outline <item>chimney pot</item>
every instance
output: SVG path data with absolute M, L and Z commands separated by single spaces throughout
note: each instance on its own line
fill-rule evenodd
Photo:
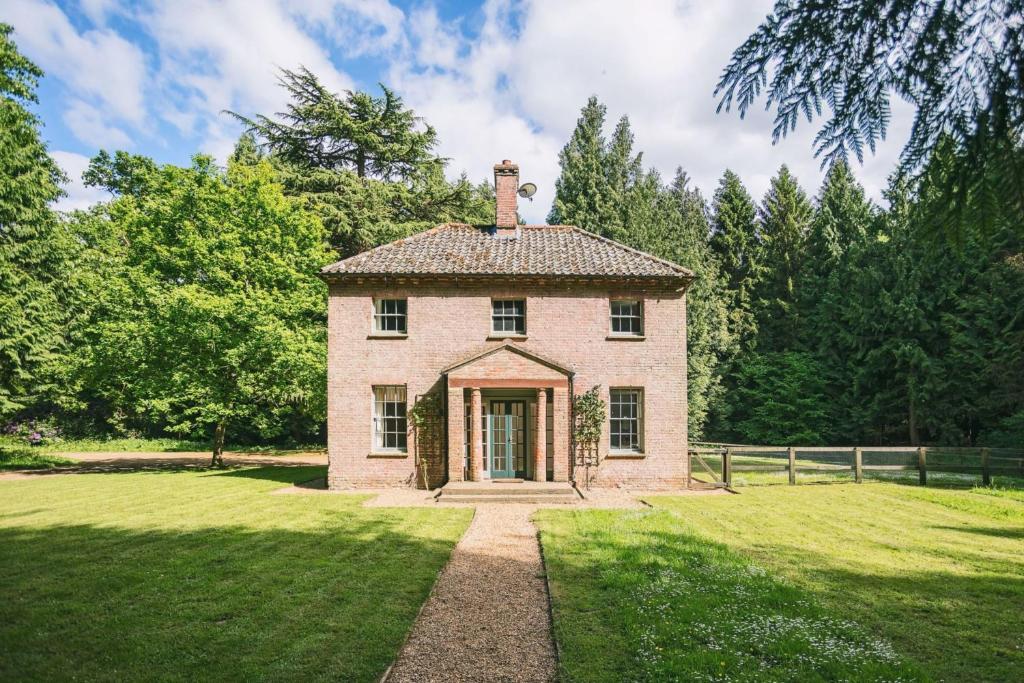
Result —
M 515 229 L 518 223 L 517 208 L 517 196 L 519 185 L 519 166 L 506 159 L 494 166 L 496 202 L 496 226 L 499 231 L 504 230 Z

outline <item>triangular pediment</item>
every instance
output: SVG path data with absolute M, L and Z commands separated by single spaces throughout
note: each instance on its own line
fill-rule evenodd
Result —
M 470 378 L 474 377 L 503 378 L 563 379 L 573 374 L 572 370 L 563 365 L 510 343 L 506 343 L 482 350 L 447 367 L 442 372 L 452 378 Z

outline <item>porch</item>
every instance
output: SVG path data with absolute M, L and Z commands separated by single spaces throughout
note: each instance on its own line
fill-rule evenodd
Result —
M 516 479 L 538 482 L 568 482 L 570 475 L 569 439 L 570 431 L 569 387 L 572 374 L 571 370 L 507 343 L 487 350 L 444 369 L 447 394 L 447 477 L 449 484 L 457 482 L 483 482 Z

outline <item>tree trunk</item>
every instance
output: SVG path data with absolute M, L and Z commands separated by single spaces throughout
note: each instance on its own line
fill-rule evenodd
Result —
M 226 425 L 222 420 L 216 425 L 214 433 L 211 467 L 224 467 L 223 453 Z
M 913 396 L 909 396 L 909 404 L 908 427 L 910 443 L 913 446 L 920 446 L 920 438 L 918 430 L 915 403 Z

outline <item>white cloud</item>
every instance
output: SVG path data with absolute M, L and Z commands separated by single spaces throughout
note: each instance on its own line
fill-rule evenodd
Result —
M 235 0 L 214 4 L 195 0 L 172 2 L 168 0 L 157 4 L 140 18 L 158 46 L 161 65 L 157 75 L 158 84 L 168 104 L 165 119 L 183 131 L 195 131 L 203 137 L 201 149 L 219 156 L 237 136 L 240 127 L 221 112 L 232 109 L 246 115 L 278 111 L 286 101 L 284 91 L 276 85 L 279 69 L 307 66 L 334 90 L 352 87 L 352 80 L 333 65 L 327 52 L 313 37 L 303 31 L 295 17 L 276 2 Z M 188 102 L 189 109 L 180 109 L 182 101 Z
M 404 43 L 403 25 L 405 18 L 404 12 L 385 0 L 284 0 L 284 8 L 302 24 L 322 30 L 334 44 L 340 47 L 346 56 L 355 57 L 371 54 L 381 54 L 400 46 Z
M 21 49 L 47 72 L 60 78 L 73 93 L 94 98 L 103 105 L 107 116 L 120 118 L 137 125 L 143 124 L 146 116 L 144 85 L 146 78 L 146 61 L 141 49 L 110 29 L 87 30 L 79 34 L 62 10 L 53 4 L 39 0 L 6 0 L 0 7 L 0 19 L 15 26 L 15 39 Z
M 812 139 L 819 123 L 805 124 L 778 145 L 771 145 L 771 117 L 758 106 L 742 121 L 736 113 L 715 114 L 714 86 L 731 53 L 771 9 L 771 0 L 695 3 L 653 0 L 632 4 L 625 13 L 617 0 L 511 3 L 495 0 L 485 6 L 485 22 L 478 38 L 467 44 L 458 44 L 430 7 L 412 15 L 410 30 L 415 50 L 393 64 L 390 78 L 411 105 L 439 130 L 443 154 L 454 158 L 453 170 L 468 169 L 474 179 L 487 174 L 494 161 L 509 157 L 519 162 L 524 177 L 540 184 L 534 203 L 520 208 L 529 221 L 542 221 L 552 201 L 557 168 L 557 152 L 568 138 L 586 98 L 595 93 L 608 108 L 609 130 L 620 116 L 629 115 L 636 138 L 636 149 L 644 151 L 644 161 L 669 177 L 680 164 L 709 197 L 726 167 L 739 173 L 753 195 L 759 200 L 781 163 L 787 163 L 810 194 L 816 193 L 823 174 L 813 156 Z M 876 200 L 910 126 L 904 107 L 895 106 L 890 140 L 856 172 Z
M 452 158 L 451 174 L 467 171 L 472 181 L 490 177 L 493 163 L 507 157 L 519 162 L 524 178 L 540 186 L 533 203 L 523 203 L 522 212 L 530 221 L 543 222 L 553 197 L 558 152 L 569 136 L 582 105 L 594 93 L 608 106 L 608 133 L 620 115 L 629 114 L 644 161 L 669 177 L 680 164 L 709 197 L 726 167 L 738 172 L 758 199 L 781 163 L 787 163 L 810 194 L 816 192 L 822 176 L 811 143 L 820 122 L 799 125 L 797 132 L 774 147 L 771 143 L 772 117 L 758 106 L 742 121 L 736 113 L 715 114 L 714 85 L 731 52 L 770 11 L 772 0 L 732 0 L 709 4 L 674 0 L 644 0 L 623 11 L 619 0 L 487 0 L 480 11 L 446 22 L 428 0 L 407 13 L 385 0 L 156 0 L 137 8 L 112 0 L 83 0 L 82 11 L 98 28 L 77 32 L 61 10 L 45 0 L 8 0 L 0 5 L 0 18 L 16 25 L 16 38 L 30 56 L 65 83 L 73 96 L 63 118 L 70 131 L 90 145 L 129 146 L 128 134 L 147 136 L 134 147 L 151 155 L 161 132 L 176 133 L 193 149 L 226 157 L 241 126 L 220 112 L 227 109 L 247 114 L 280 112 L 287 97 L 277 84 L 278 68 L 310 67 L 333 91 L 354 87 L 344 60 L 359 57 L 353 68 L 384 62 L 382 73 L 360 72 L 362 81 L 382 80 L 440 132 L 440 154 Z M 910 128 L 910 108 L 895 102 L 889 139 L 856 173 L 877 200 Z M 105 25 L 111 15 L 136 24 L 152 43 L 149 56 Z
M 120 129 L 107 123 L 99 110 L 85 102 L 78 100 L 74 100 L 64 114 L 64 122 L 76 137 L 88 145 L 98 148 L 112 148 L 125 149 L 132 147 L 132 141 L 126 133 Z
M 82 174 L 88 168 L 89 158 L 76 153 L 65 151 L 54 151 L 50 153 L 60 168 L 62 168 L 68 177 L 68 181 L 63 188 L 67 195 L 56 202 L 56 209 L 63 211 L 70 211 L 78 209 L 84 209 L 98 202 L 107 200 L 111 197 L 106 191 L 95 187 L 86 187 L 82 180 Z

